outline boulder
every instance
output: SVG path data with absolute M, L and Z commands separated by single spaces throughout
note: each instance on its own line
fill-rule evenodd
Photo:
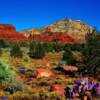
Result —
M 46 68 L 37 68 L 36 71 L 36 78 L 40 78 L 47 77 L 47 78 L 53 76 L 53 72 L 50 70 Z

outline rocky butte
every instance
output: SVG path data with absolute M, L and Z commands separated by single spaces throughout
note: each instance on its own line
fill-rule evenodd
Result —
M 16 32 L 16 29 L 13 25 L 9 24 L 0 24 L 0 39 L 8 40 L 9 41 L 13 42 L 24 41 L 28 39 L 21 33 L 19 32 Z
M 85 42 L 85 38 L 88 33 L 92 33 L 94 30 L 92 27 L 86 24 L 79 20 L 65 19 L 61 19 L 63 20 L 60 20 L 44 28 L 40 29 L 34 29 L 34 28 L 27 30 L 22 31 L 22 33 L 26 35 L 27 36 L 32 35 L 36 34 L 34 35 L 38 34 L 38 35 L 42 33 L 48 33 L 52 32 L 53 33 L 58 33 L 56 32 L 60 33 L 58 32 L 62 33 L 60 32 L 67 34 L 67 35 L 72 37 L 73 38 L 74 38 L 76 43 L 84 43 Z
M 29 40 L 42 41 L 55 42 L 67 44 L 68 43 L 85 43 L 85 38 L 87 34 L 92 33 L 95 31 L 92 27 L 86 24 L 79 20 L 65 19 L 61 19 L 63 20 L 60 20 L 56 22 L 55 23 L 43 28 L 34 28 L 26 30 L 20 32 L 16 32 L 16 28 L 12 25 L 8 24 L 0 24 L 0 39 L 4 39 L 12 41 L 24 41 Z
M 76 39 L 76 42 L 80 43 L 78 42 L 82 43 L 85 42 L 85 38 L 86 34 L 91 33 L 95 30 L 90 26 L 86 24 L 79 20 L 65 19 L 61 20 L 56 22 L 57 23 L 52 24 L 44 29 L 47 31 L 54 32 L 64 32 Z

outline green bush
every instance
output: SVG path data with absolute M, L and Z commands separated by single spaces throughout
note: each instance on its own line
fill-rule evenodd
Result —
M 0 59 L 0 83 L 4 85 L 4 84 L 8 84 L 14 82 L 15 80 L 15 74 L 13 70 L 12 70 L 10 65 L 5 61 Z
M 70 65 L 74 63 L 74 60 L 71 48 L 69 46 L 65 46 L 63 55 L 63 59 L 61 59 L 67 63 L 65 64 L 69 64 Z
M 5 89 L 5 90 L 11 93 L 11 94 L 17 92 L 18 91 L 22 91 L 23 89 L 23 87 L 21 83 L 16 82 L 11 84 Z
M 19 44 L 17 43 L 15 43 L 11 48 L 11 56 L 18 57 L 22 57 L 22 53 L 23 53 Z
M 96 73 L 100 72 L 100 35 L 97 33 L 92 33 L 90 34 L 91 33 L 87 34 L 86 38 L 86 42 L 82 48 L 81 51 L 82 55 L 83 53 L 84 58 L 82 63 L 77 63 L 76 65 L 80 67 L 81 70 L 80 73 L 86 75 L 94 75 L 94 77 Z
M 45 50 L 42 42 L 31 42 L 30 45 L 30 56 L 33 58 L 40 58 L 44 57 L 45 53 Z
M 23 56 L 23 61 L 25 62 L 29 62 L 29 60 L 30 60 L 28 56 Z
M 0 39 L 0 48 L 4 48 L 9 47 L 9 42 L 3 39 Z

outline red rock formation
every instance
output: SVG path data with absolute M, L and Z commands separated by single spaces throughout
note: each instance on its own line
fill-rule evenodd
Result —
M 75 43 L 75 42 L 74 38 L 73 38 L 67 34 L 62 32 L 55 32 L 51 34 L 49 34 L 45 33 L 37 35 L 33 35 L 30 37 L 28 38 L 31 40 L 37 41 L 41 41 L 46 42 L 44 41 L 51 42 L 56 42 L 64 44 L 70 44 Z
M 52 91 L 56 91 L 57 92 L 62 96 L 64 96 L 64 89 L 65 89 L 64 85 L 60 84 L 54 84 L 52 87 Z
M 13 26 L 9 24 L 0 24 L 0 39 L 8 40 L 12 42 L 22 41 L 26 41 L 27 39 L 24 35 L 18 32 L 16 32 L 16 28 Z
M 0 24 L 0 31 L 9 32 L 9 33 L 16 32 L 16 28 L 13 26 L 9 24 Z
M 39 78 L 45 77 L 49 77 L 53 75 L 53 72 L 50 70 L 46 68 L 37 68 L 36 71 L 36 77 Z
M 66 65 L 62 67 L 65 71 L 78 71 L 78 67 L 69 65 Z

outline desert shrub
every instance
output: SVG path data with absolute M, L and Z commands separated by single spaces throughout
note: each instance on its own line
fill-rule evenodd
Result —
M 66 65 L 66 61 L 61 60 L 58 64 L 58 66 L 62 66 Z
M 39 94 L 41 100 L 47 100 L 48 98 L 48 93 L 45 91 L 41 91 Z
M 17 83 L 13 83 L 9 85 L 8 86 L 5 90 L 6 91 L 10 92 L 10 94 L 14 93 L 18 91 L 22 91 L 23 89 L 23 87 L 21 83 L 15 82 Z
M 11 83 L 15 81 L 15 73 L 14 72 L 11 68 L 10 64 L 5 61 L 0 59 L 0 83 L 4 85 L 5 84 Z
M 4 48 L 9 47 L 9 42 L 3 39 L 0 39 L 0 48 Z
M 22 57 L 22 53 L 23 53 L 19 44 L 17 43 L 15 43 L 11 48 L 11 56 L 18 57 Z
M 50 99 L 48 100 L 63 100 L 63 99 L 62 95 L 61 97 L 59 93 L 55 92 L 51 92 L 49 93 L 49 97 Z
M 74 61 L 72 51 L 70 47 L 66 45 L 64 49 L 63 58 L 62 60 L 67 62 L 65 63 L 70 65 L 74 63 Z
M 40 58 L 44 57 L 45 53 L 44 47 L 42 42 L 31 42 L 30 45 L 30 56 L 33 58 Z
M 46 78 L 42 78 L 39 82 L 39 85 L 42 86 L 49 86 L 50 84 L 50 83 Z
M 32 100 L 40 100 L 39 95 L 40 94 L 35 92 L 33 93 L 32 94 Z
M 17 92 L 12 95 L 13 96 L 13 100 L 32 100 L 32 98 L 30 97 L 32 97 L 29 93 L 23 92 Z
M 28 56 L 23 56 L 23 61 L 25 62 L 29 62 L 29 60 L 30 60 Z
M 53 48 L 54 47 L 52 42 L 44 42 L 43 45 L 45 52 L 45 53 L 52 52 Z
M 64 46 L 65 45 L 61 44 L 55 42 L 54 44 L 53 42 L 53 49 L 56 53 L 57 52 L 63 51 L 64 47 Z
M 55 92 L 42 91 L 39 93 L 40 100 L 62 100 L 63 96 L 62 98 L 59 93 Z
M 36 77 L 36 72 L 35 71 L 31 69 L 27 69 L 26 74 L 28 77 L 32 78 Z

